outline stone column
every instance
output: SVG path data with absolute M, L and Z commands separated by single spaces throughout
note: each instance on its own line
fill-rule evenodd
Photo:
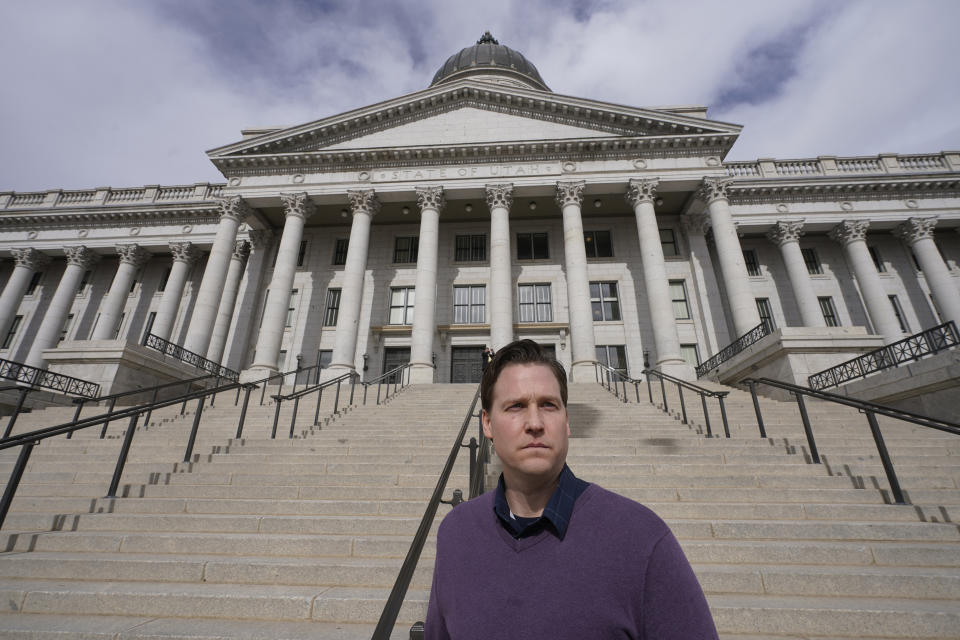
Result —
M 44 369 L 43 351 L 56 347 L 65 322 L 75 298 L 84 273 L 97 258 L 93 252 L 84 246 L 64 247 L 67 265 L 31 345 L 25 364 Z
M 798 221 L 779 222 L 768 231 L 767 237 L 779 247 L 800 313 L 802 326 L 811 327 L 822 327 L 826 326 L 818 300 L 813 290 L 808 271 L 799 246 L 799 238 L 803 233 L 803 220 Z
M 596 360 L 596 354 L 588 273 L 581 214 L 581 206 L 585 184 L 582 180 L 575 182 L 558 182 L 556 186 L 556 201 L 562 212 L 564 239 L 565 268 L 568 299 L 569 330 L 571 347 L 571 377 L 574 382 L 583 382 L 595 380 L 594 364 Z
M 865 237 L 869 225 L 869 221 L 845 220 L 830 231 L 830 237 L 842 245 L 848 262 L 853 271 L 859 286 L 874 332 L 882 336 L 885 343 L 891 343 L 903 338 L 902 331 L 891 304 L 883 286 L 866 244 Z
M 205 354 L 208 348 L 230 260 L 235 246 L 237 230 L 241 222 L 250 212 L 250 208 L 240 196 L 220 199 L 221 215 L 217 231 L 197 294 L 193 313 L 190 320 L 188 334 L 183 346 L 189 351 L 199 354 Z
M 218 310 L 217 316 L 206 358 L 211 361 L 222 364 L 222 359 L 233 315 L 240 282 L 250 251 L 250 243 L 246 241 L 238 241 L 236 245 L 229 267 L 223 293 Z
M 709 215 L 705 212 L 692 213 L 688 212 L 681 215 L 680 220 L 685 232 L 690 254 L 691 273 L 695 290 L 695 297 L 702 302 L 699 306 L 701 320 L 700 325 L 706 344 L 707 354 L 703 354 L 703 359 L 730 343 L 731 339 L 727 331 L 726 322 L 714 322 L 714 309 L 719 314 L 723 313 L 720 289 L 706 239 L 706 235 L 709 229 Z
M 116 247 L 120 260 L 117 271 L 107 294 L 100 307 L 100 315 L 91 339 L 96 340 L 108 340 L 113 338 L 119 324 L 122 311 L 129 296 L 131 286 L 137 271 L 150 257 L 150 253 L 136 244 L 120 245 Z
M 152 334 L 164 340 L 169 340 L 181 301 L 190 265 L 198 259 L 199 253 L 192 243 L 187 242 L 169 244 L 173 259 L 171 269 L 151 331 Z
M 924 217 L 926 218 L 913 217 L 898 226 L 893 233 L 909 244 L 915 255 L 936 302 L 944 322 L 954 321 L 960 330 L 960 292 L 945 263 L 934 241 L 933 235 L 937 217 Z
M 490 250 L 490 285 L 486 293 L 488 305 L 491 347 L 497 350 L 513 341 L 513 291 L 510 243 L 510 226 L 509 215 L 513 199 L 513 184 L 492 184 L 485 187 L 486 197 L 491 217 Z
M 705 178 L 698 195 L 707 205 L 726 295 L 733 319 L 736 337 L 743 335 L 761 323 L 755 299 L 751 290 L 742 250 L 729 208 L 727 197 L 728 180 Z
M 256 371 L 258 376 L 265 376 L 278 371 L 278 358 L 296 270 L 298 253 L 306 219 L 314 213 L 315 209 L 306 192 L 294 194 L 282 194 L 281 198 L 285 208 L 285 220 L 264 311 L 262 324 L 260 328 L 252 369 Z
M 341 292 L 341 297 L 335 336 L 335 342 L 330 365 L 323 373 L 324 378 L 333 378 L 355 369 L 355 356 L 364 281 L 369 245 L 369 238 L 372 219 L 380 209 L 380 204 L 373 189 L 347 191 L 352 213 L 352 222 Z
M 263 285 L 268 255 L 273 242 L 273 232 L 268 229 L 249 230 L 248 236 L 251 252 L 247 261 L 245 278 L 241 278 L 241 285 L 238 292 L 236 306 L 238 310 L 232 328 L 232 339 L 228 333 L 228 340 L 221 363 L 235 370 L 245 368 L 252 359 L 253 354 L 248 351 L 259 319 L 255 311 L 261 300 L 260 292 L 264 289 Z M 241 371 L 241 379 L 245 381 L 254 380 Z
M 15 261 L 14 269 L 0 297 L 0 341 L 6 336 L 10 329 L 14 318 L 34 273 L 48 263 L 50 257 L 32 248 L 11 250 Z
M 440 213 L 445 205 L 443 187 L 417 187 L 416 192 L 421 213 L 413 321 L 411 343 L 411 383 L 432 383 L 434 379 L 434 367 L 432 357 L 434 336 L 436 329 L 435 313 L 438 260 L 439 226 Z
M 654 200 L 659 179 L 630 179 L 625 200 L 634 209 L 637 226 L 646 293 L 648 300 L 653 328 L 656 354 L 656 367 L 665 373 L 686 379 L 694 379 L 694 369 L 682 359 L 679 339 L 660 236 L 654 208 Z

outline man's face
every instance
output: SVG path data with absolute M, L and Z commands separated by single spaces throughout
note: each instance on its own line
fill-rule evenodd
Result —
M 511 364 L 502 370 L 494 386 L 490 411 L 482 412 L 482 423 L 485 436 L 491 438 L 507 478 L 524 476 L 532 480 L 540 479 L 552 480 L 559 475 L 568 453 L 569 425 L 567 410 L 561 398 L 559 384 L 548 366 L 539 364 Z

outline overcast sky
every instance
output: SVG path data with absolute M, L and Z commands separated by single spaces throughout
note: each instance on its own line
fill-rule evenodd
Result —
M 240 128 L 299 124 L 425 88 L 448 56 L 475 42 L 485 30 L 532 61 L 554 92 L 641 107 L 684 104 L 709 105 L 709 117 L 746 127 L 728 159 L 787 158 L 960 150 L 960 72 L 956 34 L 960 19 L 959 0 L 759 0 L 755 1 L 617 0 L 396 0 L 315 1 L 311 0 L 4 0 L 0 5 L 0 191 L 223 181 L 204 151 L 238 140 Z

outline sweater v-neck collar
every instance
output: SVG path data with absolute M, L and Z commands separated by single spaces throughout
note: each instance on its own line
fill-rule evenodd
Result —
M 557 542 L 561 542 L 552 527 L 543 527 L 538 533 L 520 538 L 514 538 L 500 522 L 496 521 L 495 526 L 498 535 L 505 544 L 518 554 L 532 547 L 549 538 L 554 538 Z M 574 505 L 573 512 L 574 516 L 592 496 L 596 485 L 590 484 L 577 499 Z M 491 515 L 497 521 L 498 517 L 491 508 Z M 571 524 L 574 518 L 571 517 Z

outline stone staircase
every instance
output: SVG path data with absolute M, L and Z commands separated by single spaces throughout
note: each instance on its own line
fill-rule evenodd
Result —
M 114 422 L 103 441 L 98 431 L 47 441 L 37 448 L 1 534 L 0 591 L 8 605 L 0 616 L 0 638 L 369 638 L 474 390 L 472 385 L 414 385 L 381 406 L 354 407 L 318 429 L 312 428 L 313 404 L 302 405 L 295 439 L 287 439 L 290 406 L 283 407 L 276 441 L 269 438 L 274 408 L 251 403 L 242 440 L 234 440 L 238 410 L 226 396 L 206 410 L 192 461 L 182 462 L 192 415 L 171 406 L 136 434 L 118 500 L 104 500 L 125 425 Z M 733 438 L 705 438 L 699 404 L 688 401 L 689 426 L 645 402 L 622 404 L 597 385 L 571 385 L 571 466 L 578 475 L 649 505 L 672 526 L 700 578 L 723 638 L 743 640 L 762 638 L 960 638 L 960 438 L 946 434 L 882 423 L 903 486 L 915 505 L 892 505 L 863 415 L 812 403 L 809 408 L 824 465 L 811 465 L 794 404 L 762 400 L 769 438 L 759 438 L 749 394 L 733 391 L 727 403 Z M 406 638 L 410 623 L 424 617 L 435 551 L 430 539 L 412 584 L 393 637 Z M 50 409 L 21 417 L 17 432 L 70 419 Z M 447 490 L 466 487 L 467 461 L 464 449 Z M 0 452 L 0 480 L 6 481 L 17 452 Z M 714 433 L 722 433 L 718 413 L 711 415 Z M 497 476 L 495 460 L 487 482 Z

